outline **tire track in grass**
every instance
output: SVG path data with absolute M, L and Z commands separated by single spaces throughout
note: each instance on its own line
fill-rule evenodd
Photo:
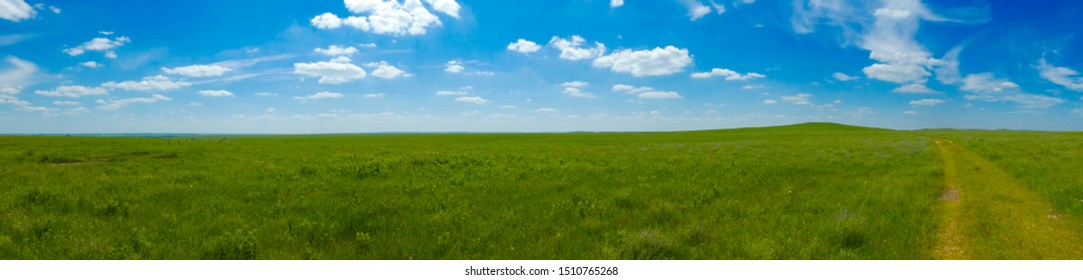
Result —
M 1051 204 L 991 162 L 947 140 L 936 138 L 935 142 L 945 164 L 945 189 L 940 198 L 939 211 L 942 225 L 938 234 L 939 242 L 932 255 L 939 259 L 1083 259 L 1083 239 L 1075 226 L 1055 212 Z
M 958 172 L 955 161 L 955 157 L 950 149 L 946 148 L 946 140 L 936 139 L 935 143 L 944 161 L 945 188 L 940 197 L 940 204 L 938 207 L 941 214 L 941 229 L 938 233 L 938 244 L 934 252 L 934 257 L 938 259 L 966 259 L 963 249 L 963 240 L 959 230 L 961 215 L 961 203 L 962 191 L 960 187 Z

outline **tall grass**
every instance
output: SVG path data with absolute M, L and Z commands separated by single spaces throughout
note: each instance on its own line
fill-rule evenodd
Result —
M 944 183 L 941 163 L 929 139 L 912 133 L 815 124 L 795 127 L 666 133 L 486 134 L 428 135 L 344 135 L 163 139 L 57 137 L 0 137 L 0 248 L 0 258 L 7 259 L 919 259 L 930 258 L 937 224 L 932 212 Z

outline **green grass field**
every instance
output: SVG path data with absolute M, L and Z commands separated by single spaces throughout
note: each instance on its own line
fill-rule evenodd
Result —
M 650 133 L 338 135 L 162 138 L 0 136 L 0 259 L 942 259 L 1083 259 L 1083 160 L 1083 133 L 927 130 L 898 131 L 813 123 L 790 126 L 708 131 Z

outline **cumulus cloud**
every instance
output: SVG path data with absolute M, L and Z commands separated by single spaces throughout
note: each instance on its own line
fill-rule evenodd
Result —
M 324 99 L 335 99 L 344 97 L 344 95 L 340 93 L 334 92 L 329 92 L 323 91 L 325 92 L 318 92 L 314 94 L 305 96 L 301 96 L 293 97 L 293 99 L 303 101 L 308 101 Z
M 923 94 L 937 94 L 941 92 L 933 90 L 929 88 L 925 85 L 920 83 L 912 83 L 914 84 L 909 84 L 898 87 L 892 90 L 893 92 L 898 93 Z
M 695 21 L 710 13 L 712 9 L 698 0 L 682 0 L 680 1 L 688 10 L 688 15 L 691 21 Z
M 380 99 L 385 97 L 385 94 L 383 93 L 370 93 L 372 94 L 367 94 L 363 95 L 363 98 L 376 99 Z
M 576 87 L 576 88 L 588 86 L 589 84 L 588 82 L 578 81 L 569 81 L 571 82 L 567 82 L 560 84 L 560 85 L 564 87 Z
M 1021 92 L 1018 85 L 1006 79 L 997 78 L 991 73 L 981 73 L 979 74 L 971 74 L 962 79 L 963 86 L 960 89 L 971 92 L 976 94 L 963 96 L 968 100 L 974 100 L 990 102 L 999 102 L 1003 101 L 1017 103 L 1021 108 L 1028 109 L 1037 109 L 1048 108 L 1064 102 L 1064 100 L 1058 98 Z
M 113 100 L 107 101 L 99 99 L 97 102 L 101 104 L 98 108 L 102 110 L 117 110 L 131 104 L 142 103 L 156 103 L 160 101 L 169 101 L 172 99 L 163 95 L 155 94 L 151 97 L 146 97 L 132 98 Z
M 534 110 L 535 112 L 544 113 L 555 113 L 559 112 L 559 110 L 554 108 L 547 107 L 543 107 L 535 110 Z
M 443 90 L 435 92 L 435 95 L 442 96 L 450 96 L 465 95 L 468 93 L 465 91 L 450 91 Z
M 422 0 L 345 0 L 345 7 L 354 15 L 343 18 L 329 12 L 318 15 L 311 19 L 310 23 L 315 27 L 321 29 L 336 29 L 345 26 L 368 32 L 398 36 L 411 35 L 424 35 L 430 27 L 441 25 L 441 21 L 431 10 L 459 19 L 460 5 L 454 0 L 425 0 L 423 5 Z
M 622 84 L 617 84 L 612 87 L 612 91 L 619 92 L 623 92 L 631 94 L 636 94 L 649 91 L 653 91 L 654 89 L 650 87 L 638 87 L 630 85 Z
M 921 100 L 917 100 L 909 101 L 910 105 L 919 106 L 933 106 L 941 104 L 945 102 L 944 100 L 940 99 L 919 99 Z
M 999 79 L 994 77 L 992 73 L 981 73 L 979 74 L 971 74 L 966 76 L 963 80 L 963 86 L 960 88 L 963 90 L 980 93 L 992 93 L 1018 89 L 1018 85 L 1006 79 Z
M 87 51 L 91 51 L 104 52 L 106 58 L 116 58 L 116 54 L 114 50 L 132 41 L 127 37 L 121 36 L 113 39 L 105 38 L 101 37 L 95 38 L 76 47 L 65 49 L 63 51 L 71 56 L 78 56 L 83 54 Z
M 593 94 L 584 92 L 580 89 L 575 87 L 566 87 L 563 92 L 564 94 L 572 97 L 585 98 L 592 98 L 596 97 Z
M 976 100 L 990 102 L 1006 101 L 1018 104 L 1021 108 L 1028 109 L 1042 109 L 1054 106 L 1064 102 L 1064 100 L 1057 98 L 1046 96 L 1022 93 L 1013 93 L 1009 94 L 985 94 L 967 95 L 963 97 L 969 100 Z
M 199 95 L 207 97 L 228 97 L 233 96 L 235 95 L 231 92 L 226 90 L 202 90 L 198 92 Z
M 81 103 L 73 101 L 53 101 L 52 104 L 62 106 L 78 106 L 82 105 Z
M 1055 84 L 1063 86 L 1069 90 L 1078 91 L 1083 91 L 1083 77 L 1080 77 L 1078 72 L 1072 69 L 1064 67 L 1059 67 L 1049 64 L 1044 58 L 1039 61 L 1038 69 L 1041 77 Z
M 575 61 L 595 58 L 605 54 L 606 48 L 601 42 L 594 42 L 595 46 L 592 48 L 586 48 L 582 47 L 586 41 L 585 39 L 577 35 L 573 35 L 570 39 L 566 39 L 554 36 L 548 44 L 560 50 L 560 58 L 571 61 Z
M 636 77 L 647 76 L 656 76 L 667 75 L 683 71 L 684 68 L 692 63 L 692 59 L 687 49 L 682 49 L 671 46 L 657 47 L 651 50 L 620 50 L 608 55 L 602 56 L 594 60 L 592 66 L 599 68 L 608 68 L 615 72 L 629 73 Z
M 384 61 L 379 62 L 366 64 L 367 67 L 375 67 L 371 74 L 375 77 L 385 79 L 395 79 L 401 77 L 410 77 L 410 74 L 389 64 L 388 62 Z
M 87 61 L 85 62 L 80 63 L 80 65 L 89 68 L 99 68 L 104 66 L 94 61 Z
M 367 72 L 360 67 L 351 63 L 349 58 L 340 56 L 331 60 L 311 63 L 294 63 L 294 73 L 297 74 L 319 78 L 318 83 L 323 84 L 339 84 L 361 79 L 367 77 Z
M 681 98 L 682 96 L 676 92 L 672 91 L 647 91 L 638 94 L 638 97 L 644 99 L 672 99 Z
M 799 94 L 788 96 L 784 96 L 780 97 L 781 101 L 793 104 L 800 105 L 807 105 L 811 104 L 809 98 L 813 95 L 804 93 L 799 93 Z
M 532 53 L 538 51 L 541 47 L 537 43 L 520 38 L 518 41 L 508 44 L 507 49 L 511 51 L 514 51 L 522 53 Z
M 859 79 L 859 77 L 851 76 L 844 73 L 839 72 L 835 72 L 832 76 L 836 80 L 844 82 L 851 81 Z
M 37 72 L 38 68 L 34 63 L 20 59 L 14 56 L 7 56 L 5 60 L 12 66 L 1 71 L 0 72 L 0 95 L 9 94 L 17 94 L 21 92 L 23 88 L 28 82 L 33 74 Z
M 777 104 L 777 101 L 773 99 L 767 99 L 763 101 L 764 104 L 771 105 Z
M 103 95 L 107 93 L 106 89 L 99 87 L 71 86 L 59 86 L 52 90 L 37 90 L 33 93 L 39 95 L 57 97 L 70 97 L 77 98 L 82 96 L 97 95 Z
M 195 65 L 171 68 L 160 68 L 164 73 L 171 74 L 176 74 L 191 77 L 205 77 L 220 76 L 234 69 L 218 65 L 205 65 L 197 64 Z
M 468 97 L 458 97 L 454 99 L 454 100 L 458 102 L 471 103 L 479 105 L 489 103 L 489 100 L 476 96 L 472 96 Z
M 15 22 L 18 22 L 22 20 L 32 18 L 36 16 L 36 11 L 23 0 L 0 0 L 0 18 Z
M 620 7 L 624 5 L 624 0 L 611 0 L 610 2 L 610 6 L 611 8 L 615 8 Z
M 191 85 L 190 83 L 181 81 L 174 81 L 167 77 L 160 75 L 143 77 L 141 81 L 133 81 L 115 82 L 111 81 L 103 83 L 101 86 L 106 88 L 117 89 L 121 89 L 135 91 L 160 91 L 177 89 Z
M 766 76 L 762 74 L 751 72 L 749 72 L 743 75 L 735 71 L 729 69 L 719 68 L 714 68 L 709 72 L 702 72 L 694 73 L 690 76 L 693 78 L 702 79 L 709 78 L 715 76 L 724 77 L 725 80 L 730 81 L 743 81 L 753 79 L 761 78 L 765 78 Z
M 465 68 L 462 64 L 462 62 L 458 60 L 451 60 L 446 63 L 446 66 L 444 71 L 450 73 L 459 73 L 466 69 Z
M 345 47 L 337 45 L 331 45 L 327 48 L 317 48 L 313 51 L 317 53 L 328 56 L 336 57 L 341 56 L 351 56 L 357 53 L 358 49 L 351 46 Z

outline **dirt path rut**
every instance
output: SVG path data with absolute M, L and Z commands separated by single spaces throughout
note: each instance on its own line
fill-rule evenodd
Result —
M 1062 218 L 1048 202 L 988 160 L 945 139 L 935 139 L 935 143 L 945 163 L 945 187 L 938 206 L 941 222 L 937 244 L 932 256 L 940 259 L 1083 259 L 1083 240 L 1079 233 L 1081 228 Z

